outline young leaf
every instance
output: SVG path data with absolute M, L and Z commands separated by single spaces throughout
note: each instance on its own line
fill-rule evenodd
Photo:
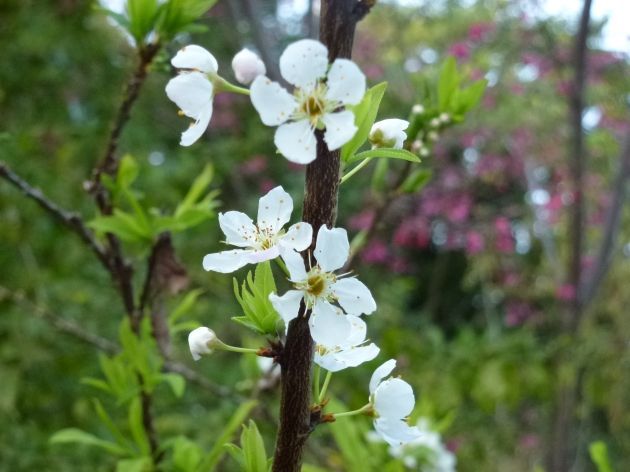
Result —
M 99 216 L 88 222 L 87 225 L 94 230 L 106 233 L 112 233 L 124 241 L 129 242 L 149 242 L 153 240 L 153 235 L 151 231 L 130 214 L 118 209 L 114 209 L 114 214 L 110 216 Z
M 152 465 L 152 461 L 150 457 L 139 457 L 141 458 L 125 459 L 121 460 L 117 462 L 116 468 L 116 472 L 149 472 L 153 470 Z
M 257 265 L 254 274 L 249 272 L 240 289 L 237 280 L 233 278 L 235 296 L 243 311 L 243 316 L 233 318 L 237 322 L 246 326 L 261 334 L 276 334 L 277 326 L 280 318 L 269 300 L 269 294 L 276 291 L 275 283 L 269 260 Z
M 127 439 L 116 425 L 107 412 L 101 402 L 97 399 L 92 399 L 95 410 L 101 421 L 111 434 L 114 438 L 117 444 L 126 449 L 130 455 L 133 455 L 134 451 Z
M 143 455 L 150 455 L 150 448 L 147 436 L 143 426 L 143 418 L 140 399 L 136 397 L 130 403 L 128 411 L 128 424 L 134 441 Z
M 349 164 L 366 159 L 380 158 L 399 159 L 417 163 L 421 162 L 420 158 L 416 155 L 404 149 L 382 148 L 377 148 L 356 154 L 347 161 Z
M 387 82 L 382 82 L 369 89 L 360 103 L 351 108 L 355 115 L 355 123 L 358 129 L 353 138 L 341 148 L 341 158 L 342 162 L 346 162 L 350 157 L 354 155 L 367 139 L 372 126 L 375 121 L 381 101 L 387 87 Z
M 244 470 L 247 472 L 267 472 L 267 457 L 264 442 L 254 421 L 250 419 L 248 426 L 244 426 L 241 436 L 241 447 L 244 460 Z
M 252 400 L 242 404 L 232 416 L 223 430 L 216 440 L 212 448 L 206 457 L 204 458 L 201 470 L 213 470 L 220 461 L 226 449 L 224 447 L 251 411 L 257 404 L 256 400 Z
M 200 465 L 202 458 L 202 449 L 196 444 L 183 436 L 178 436 L 174 441 L 172 447 L 172 461 L 175 472 L 196 472 L 201 470 Z
M 440 111 L 445 112 L 449 111 L 449 105 L 451 102 L 451 98 L 455 90 L 457 89 L 460 79 L 457 69 L 457 64 L 455 58 L 451 56 L 449 56 L 444 63 L 440 72 L 438 87 L 438 106 Z
M 591 459 L 597 468 L 597 472 L 613 472 L 613 470 L 608 457 L 608 452 L 606 444 L 602 441 L 596 441 L 591 443 L 589 447 L 589 452 Z
M 104 440 L 96 436 L 76 428 L 67 428 L 59 431 L 52 436 L 49 441 L 53 444 L 72 443 L 84 444 L 100 448 L 112 454 L 121 456 L 126 454 L 126 450 L 114 442 Z
M 400 190 L 405 193 L 414 193 L 420 190 L 429 182 L 432 175 L 431 171 L 427 169 L 416 169 L 404 180 L 400 187 Z
M 161 379 L 169 385 L 172 391 L 176 398 L 182 398 L 185 388 L 185 382 L 184 378 L 180 375 L 175 373 L 165 373 L 161 375 Z

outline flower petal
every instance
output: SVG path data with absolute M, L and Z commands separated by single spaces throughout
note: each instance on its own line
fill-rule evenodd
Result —
M 392 119 L 387 119 L 374 123 L 370 130 L 369 139 L 372 142 L 373 146 L 380 147 L 391 147 L 397 149 L 402 149 L 404 142 L 407 138 L 405 131 L 409 125 L 409 121 L 394 118 Z
M 326 126 L 326 130 L 324 134 L 324 138 L 330 151 L 336 150 L 352 139 L 358 128 L 355 124 L 354 119 L 354 114 L 349 110 L 344 110 L 344 111 L 333 113 L 328 113 L 323 116 L 322 120 Z
M 293 319 L 297 317 L 302 299 L 303 299 L 303 292 L 298 290 L 289 290 L 284 295 L 280 296 L 274 293 L 269 293 L 269 298 L 274 308 L 280 315 L 284 321 L 286 326 L 288 327 L 289 322 Z
M 360 317 L 352 315 L 346 315 L 351 324 L 351 330 L 349 336 L 347 340 L 347 346 L 357 346 L 363 343 L 365 340 L 367 332 L 367 326 L 365 322 Z
M 207 254 L 203 259 L 203 270 L 224 273 L 231 273 L 250 263 L 249 256 L 252 251 L 248 250 L 229 250 L 217 253 Z
M 300 164 L 307 164 L 316 159 L 317 143 L 313 130 L 308 120 L 301 120 L 296 122 L 287 123 L 280 125 L 275 134 L 274 142 L 280 152 L 287 159 L 292 162 Z
M 396 360 L 390 359 L 377 368 L 374 372 L 370 380 L 369 387 L 370 394 L 373 394 L 376 389 L 381 382 L 381 380 L 391 374 L 396 366 Z
M 312 239 L 312 227 L 309 223 L 299 222 L 289 227 L 287 233 L 280 238 L 279 243 L 282 247 L 292 248 L 298 251 L 302 251 L 306 249 L 311 245 Z
M 304 260 L 301 255 L 294 250 L 289 248 L 281 247 L 281 256 L 286 265 L 290 275 L 290 281 L 296 283 L 305 282 L 307 279 L 307 273 L 305 267 Z
M 359 103 L 365 94 L 366 88 L 366 80 L 365 76 L 357 65 L 351 60 L 339 58 L 334 61 L 328 73 L 327 84 L 328 89 L 326 95 L 326 99 L 337 101 L 345 105 L 355 105 Z
M 277 245 L 265 250 L 254 250 L 249 253 L 247 257 L 248 262 L 254 264 L 274 259 L 280 255 L 280 251 Z
M 280 71 L 282 76 L 286 81 L 295 86 L 308 91 L 313 88 L 317 80 L 325 76 L 328 68 L 328 50 L 323 44 L 317 41 L 309 39 L 303 39 L 290 44 L 284 51 L 280 57 L 279 62 Z
M 400 419 L 407 417 L 413 410 L 415 403 L 415 397 L 411 386 L 406 382 L 399 378 L 391 378 L 379 384 L 374 393 L 374 407 L 378 415 L 385 418 Z
M 285 224 L 289 222 L 293 208 L 293 201 L 291 197 L 281 186 L 277 186 L 260 199 L 259 203 L 257 220 L 258 228 L 262 230 L 267 229 L 275 236 Z
M 179 50 L 177 54 L 172 58 L 171 63 L 175 68 L 182 69 L 192 69 L 201 71 L 205 73 L 217 73 L 218 69 L 218 65 L 217 61 L 213 55 L 203 47 L 196 45 L 188 45 Z
M 268 126 L 276 126 L 285 122 L 289 119 L 298 105 L 294 97 L 290 94 L 277 82 L 273 82 L 265 76 L 258 76 L 253 82 L 250 88 L 250 98 L 254 107 L 258 112 L 263 123 Z
M 394 447 L 402 445 L 410 442 L 417 438 L 421 433 L 416 427 L 412 427 L 407 424 L 406 421 L 398 419 L 379 418 L 374 421 L 375 430 L 390 446 Z
M 204 133 L 208 127 L 212 114 L 214 108 L 211 100 L 207 105 L 206 109 L 202 112 L 194 123 L 190 125 L 188 129 L 182 133 L 180 140 L 180 146 L 189 146 L 196 142 Z
M 340 268 L 345 264 L 349 254 L 349 243 L 346 230 L 342 228 L 337 228 L 329 229 L 323 224 L 319 230 L 314 254 L 320 267 L 327 272 L 331 272 Z
M 350 333 L 351 327 L 350 323 L 342 311 L 325 301 L 318 299 L 314 306 L 309 322 L 311 336 L 316 343 L 323 346 L 332 348 L 338 346 L 346 341 Z
M 253 247 L 256 237 L 256 228 L 251 218 L 242 212 L 234 211 L 229 211 L 225 213 L 219 213 L 219 224 L 226 237 L 226 242 L 229 244 L 240 247 Z
M 213 97 L 213 84 L 207 79 L 205 75 L 199 72 L 189 72 L 180 74 L 169 81 L 166 87 L 166 93 L 170 100 L 176 103 L 185 115 L 198 120 L 204 112 L 207 112 L 208 106 L 211 102 Z
M 376 309 L 376 304 L 368 287 L 357 279 L 353 277 L 340 279 L 330 285 L 333 293 L 346 313 L 354 315 L 369 314 L 373 313 Z
M 380 350 L 374 343 L 368 344 L 370 345 L 353 347 L 352 348 L 343 350 L 336 353 L 337 360 L 343 363 L 347 367 L 355 367 L 363 363 L 374 359 L 379 354 Z

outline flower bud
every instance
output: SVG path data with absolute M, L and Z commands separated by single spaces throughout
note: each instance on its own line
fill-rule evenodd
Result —
M 257 76 L 266 74 L 266 69 L 265 65 L 259 57 L 255 53 L 245 47 L 233 57 L 232 66 L 237 81 L 245 85 L 249 85 Z
M 420 115 L 424 113 L 425 109 L 422 104 L 415 104 L 412 108 L 412 113 L 418 115 Z
M 189 334 L 188 339 L 190 351 L 193 358 L 196 361 L 200 359 L 203 354 L 211 354 L 214 347 L 220 342 L 214 332 L 206 327 L 201 327 L 194 330 Z
M 400 119 L 386 119 L 373 124 L 369 135 L 369 139 L 372 144 L 373 148 L 380 148 L 385 147 L 398 149 L 402 149 L 404 141 L 408 138 L 405 132 L 410 122 Z

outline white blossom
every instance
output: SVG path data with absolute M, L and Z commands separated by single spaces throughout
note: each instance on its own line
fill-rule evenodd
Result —
M 256 77 L 267 74 L 265 65 L 258 55 L 246 48 L 244 48 L 233 57 L 232 62 L 232 67 L 237 81 L 245 85 L 249 85 Z
M 188 338 L 189 348 L 192 356 L 195 361 L 199 360 L 203 354 L 211 354 L 213 350 L 212 347 L 218 340 L 216 334 L 210 329 L 206 327 L 200 327 L 190 332 Z
M 341 228 L 329 229 L 323 224 L 318 233 L 314 254 L 318 263 L 306 271 L 302 257 L 292 249 L 280 252 L 290 274 L 290 280 L 296 289 L 287 291 L 282 297 L 272 293 L 268 297 L 288 327 L 289 322 L 297 316 L 303 299 L 307 309 L 312 310 L 309 322 L 311 334 L 316 343 L 328 346 L 335 346 L 346 341 L 350 335 L 351 325 L 344 312 L 351 315 L 371 314 L 376 310 L 376 304 L 368 288 L 354 277 L 343 278 L 334 274 L 334 271 L 343 267 L 349 255 L 349 243 L 346 230 Z M 338 303 L 343 311 L 331 304 Z
M 268 126 L 279 126 L 275 133 L 274 142 L 280 152 L 290 161 L 302 164 L 312 162 L 316 157 L 316 143 L 315 130 L 325 130 L 324 139 L 330 151 L 338 149 L 353 137 L 357 129 L 352 110 L 339 110 L 342 106 L 359 104 L 365 93 L 367 79 L 355 63 L 347 59 L 336 59 L 330 67 L 328 61 L 328 49 L 318 41 L 304 39 L 289 45 L 281 55 L 279 64 L 282 77 L 296 89 L 292 95 L 280 85 L 264 76 L 257 77 L 252 84 L 250 90 L 252 103 L 260 115 L 264 124 Z
M 226 237 L 226 243 L 241 248 L 206 255 L 203 260 L 203 266 L 206 271 L 214 271 L 224 273 L 230 273 L 250 263 L 257 263 L 276 258 L 282 248 L 300 251 L 305 249 L 311 244 L 312 236 L 312 228 L 310 224 L 302 222 L 293 225 L 285 232 L 283 227 L 289 222 L 293 208 L 293 202 L 290 195 L 279 185 L 260 198 L 256 225 L 246 214 L 236 211 L 231 211 L 219 214 L 219 224 Z
M 180 73 L 169 81 L 166 87 L 166 92 L 169 99 L 176 103 L 183 114 L 195 120 L 187 130 L 182 133 L 180 144 L 184 146 L 190 146 L 200 138 L 207 128 L 212 115 L 213 109 L 214 86 L 209 77 L 216 76 L 218 69 L 218 63 L 212 54 L 201 46 L 195 45 L 188 45 L 180 50 L 170 62 L 175 68 L 180 69 Z
M 398 119 L 385 119 L 373 124 L 369 135 L 369 139 L 373 147 L 374 148 L 385 147 L 389 148 L 402 149 L 404 142 L 407 138 L 407 134 L 405 132 L 409 125 L 409 121 Z
M 416 469 L 418 465 L 417 457 L 420 449 L 422 449 L 429 452 L 429 457 L 424 460 L 422 470 L 429 472 L 455 472 L 456 468 L 456 457 L 452 452 L 447 449 L 442 441 L 440 434 L 430 428 L 430 425 L 426 418 L 420 418 L 416 426 L 419 431 L 419 435 L 411 441 L 403 445 L 390 447 L 389 451 L 392 456 L 401 459 L 408 468 Z M 426 453 L 421 456 L 426 457 Z
M 374 426 L 377 433 L 391 446 L 398 446 L 409 442 L 417 438 L 420 434 L 419 428 L 408 426 L 406 418 L 413 410 L 415 403 L 415 398 L 411 386 L 400 378 L 393 378 L 383 379 L 391 374 L 396 365 L 396 361 L 392 359 L 387 361 L 375 370 L 369 383 L 370 399 L 375 415 Z
M 364 346 L 367 331 L 366 324 L 361 318 L 353 315 L 347 315 L 346 318 L 350 324 L 350 331 L 348 337 L 344 340 L 333 346 L 328 346 L 321 344 L 316 345 L 314 357 L 314 362 L 323 368 L 331 372 L 336 372 L 349 367 L 355 367 L 376 357 L 380 350 L 373 342 Z

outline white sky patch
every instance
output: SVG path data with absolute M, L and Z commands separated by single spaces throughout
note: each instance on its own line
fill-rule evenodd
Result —
M 630 53 L 630 0 L 593 0 L 591 15 L 594 20 L 599 21 L 607 18 L 608 20 L 603 30 L 602 39 L 600 46 L 604 49 L 619 52 Z M 557 16 L 564 18 L 577 24 L 582 7 L 582 1 L 578 0 L 541 0 L 541 6 L 545 14 L 552 16 Z

